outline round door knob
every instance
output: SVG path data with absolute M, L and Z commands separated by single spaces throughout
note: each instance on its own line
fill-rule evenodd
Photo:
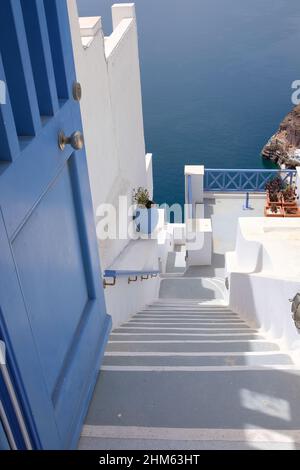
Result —
M 62 130 L 59 134 L 58 139 L 58 144 L 60 149 L 63 151 L 66 145 L 71 145 L 74 150 L 81 150 L 84 146 L 84 139 L 83 135 L 80 131 L 76 131 L 69 137 L 66 136 Z

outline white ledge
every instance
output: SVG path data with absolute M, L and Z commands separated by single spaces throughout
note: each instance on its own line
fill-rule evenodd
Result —
M 99 16 L 96 16 L 92 17 L 79 17 L 80 34 L 82 38 L 85 37 L 94 37 L 102 27 L 101 17 Z
M 185 165 L 184 170 L 185 175 L 198 175 L 203 176 L 204 174 L 204 166 L 202 165 Z
M 116 28 L 110 36 L 105 38 L 105 52 L 106 58 L 109 58 L 113 52 L 117 47 L 122 40 L 126 35 L 132 25 L 134 21 L 132 18 L 127 18 L 129 19 L 124 19 L 120 22 Z

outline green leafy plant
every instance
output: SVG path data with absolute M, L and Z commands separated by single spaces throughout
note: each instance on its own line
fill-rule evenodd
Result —
M 275 203 L 279 202 L 280 194 L 280 192 L 269 192 L 269 198 L 270 202 L 274 202 Z
M 265 186 L 265 189 L 268 194 L 269 201 L 275 203 L 279 202 L 281 197 L 281 192 L 284 188 L 284 184 L 280 176 L 276 176 L 268 181 Z M 274 212 L 276 211 L 271 211 Z
M 284 189 L 285 185 L 281 177 L 280 176 L 276 176 L 268 181 L 265 186 L 265 190 L 271 194 L 272 193 L 278 193 L 282 191 Z
M 138 188 L 133 190 L 133 202 L 137 204 L 140 207 L 144 207 L 148 209 L 152 207 L 151 206 L 155 203 L 150 199 L 149 191 L 145 188 L 141 187 Z
M 296 200 L 297 198 L 296 187 L 293 185 L 287 185 L 282 191 L 282 195 L 284 199 L 284 201 L 288 202 L 292 202 Z

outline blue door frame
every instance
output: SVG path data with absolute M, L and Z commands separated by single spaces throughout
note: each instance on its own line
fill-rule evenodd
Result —
M 0 105 L 0 340 L 6 344 L 8 365 L 13 385 L 33 448 L 40 449 L 66 449 L 76 447 L 83 421 L 88 407 L 111 326 L 111 319 L 107 315 L 101 278 L 95 227 L 86 160 L 85 149 L 76 151 L 68 144 L 62 151 L 58 145 L 58 136 L 61 130 L 68 136 L 75 131 L 82 130 L 79 103 L 73 98 L 72 89 L 76 79 L 66 0 L 0 0 L 0 78 L 6 85 L 6 103 Z M 24 442 L 18 436 L 18 425 L 10 409 L 10 403 L 2 376 L 0 380 L 0 397 L 5 406 L 16 436 L 18 448 L 24 448 Z

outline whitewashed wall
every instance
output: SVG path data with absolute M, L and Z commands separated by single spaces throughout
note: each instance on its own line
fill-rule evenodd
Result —
M 262 328 L 263 332 L 272 339 L 277 340 L 282 348 L 293 352 L 295 361 L 300 365 L 300 335 L 294 324 L 292 317 L 290 299 L 294 297 L 297 292 L 300 292 L 300 282 L 293 281 L 286 279 L 280 279 L 270 276 L 266 276 L 255 274 L 232 273 L 230 279 L 230 307 L 249 323 L 255 327 Z
M 118 207 L 118 195 L 124 195 L 128 197 L 128 202 L 131 202 L 132 189 L 138 186 L 147 186 L 146 162 L 143 123 L 137 31 L 134 4 L 118 4 L 112 8 L 114 31 L 108 38 L 104 38 L 100 19 L 100 27 L 95 28 L 96 34 L 85 39 L 86 47 L 82 45 L 81 34 L 90 34 L 80 30 L 77 9 L 75 0 L 68 0 L 69 11 L 77 77 L 82 86 L 83 94 L 80 104 L 81 108 L 93 202 L 95 211 L 99 205 L 104 202 L 114 203 Z M 122 247 L 127 243 L 121 239 L 118 243 L 100 242 L 101 263 L 108 267 Z
M 226 267 L 230 282 L 230 288 L 229 301 L 231 309 L 241 315 L 249 324 L 262 329 L 263 333 L 272 340 L 277 340 L 281 347 L 292 352 L 296 362 L 300 364 L 300 333 L 296 328 L 292 317 L 290 300 L 300 291 L 300 226 L 299 219 L 276 218 L 272 219 L 262 218 L 240 218 L 238 227 L 236 248 L 235 252 L 227 253 L 226 260 Z
M 109 37 L 104 38 L 100 17 L 81 19 L 79 24 L 76 0 L 68 0 L 68 5 L 77 78 L 82 87 L 81 109 L 89 173 L 95 217 L 97 225 L 97 209 L 103 202 L 115 205 L 119 217 L 119 196 L 126 196 L 129 206 L 132 202 L 132 189 L 141 186 L 148 187 L 151 193 L 153 188 L 152 173 L 152 156 L 146 156 L 144 137 L 137 29 L 134 4 L 117 4 L 112 7 L 113 31 Z M 150 301 L 147 283 L 140 285 L 138 294 L 130 302 L 125 299 L 131 295 L 127 289 L 120 289 L 121 282 L 118 288 L 106 289 L 106 297 L 113 320 L 119 318 L 125 319 L 131 313 L 138 310 L 146 301 Z M 125 238 L 115 240 L 98 240 L 102 271 L 110 267 L 129 242 Z M 153 253 L 153 268 L 157 268 L 157 254 Z M 157 289 L 151 287 L 151 297 L 156 296 Z M 151 286 L 157 286 L 157 282 L 151 280 Z M 147 249 L 145 248 L 145 263 L 148 256 Z M 124 215 L 124 211 L 120 210 L 120 215 Z

